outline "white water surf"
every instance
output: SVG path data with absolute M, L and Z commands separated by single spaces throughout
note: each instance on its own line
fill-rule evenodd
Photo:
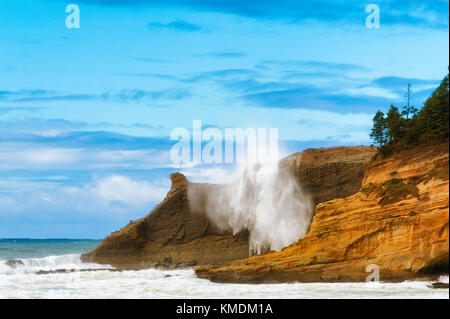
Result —
M 409 281 L 400 283 L 310 283 L 274 284 L 251 285 L 247 284 L 220 284 L 197 278 L 192 269 L 180 270 L 165 270 L 151 269 L 135 271 L 112 272 L 107 270 L 37 275 L 36 272 L 40 270 L 105 268 L 104 265 L 82 263 L 78 255 L 67 255 L 38 258 L 21 259 L 25 265 L 19 265 L 15 268 L 6 265 L 6 261 L 0 261 L 0 298 L 86 298 L 90 299 L 105 298 L 213 298 L 230 299 L 253 298 L 261 299 L 268 298 L 384 298 L 449 298 L 449 289 L 429 289 L 430 282 Z M 440 279 L 448 283 L 448 276 Z

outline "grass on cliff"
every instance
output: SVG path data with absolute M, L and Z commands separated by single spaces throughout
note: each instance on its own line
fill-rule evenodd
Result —
M 449 180 L 449 170 L 448 161 L 446 161 L 425 174 L 418 176 L 410 177 L 406 179 L 394 178 L 387 181 L 380 185 L 370 183 L 369 185 L 361 189 L 364 194 L 368 195 L 372 193 L 376 193 L 383 198 L 379 201 L 380 205 L 388 205 L 408 198 L 409 197 L 414 197 L 419 198 L 418 189 L 416 185 L 421 183 L 425 183 L 433 178 L 445 180 Z M 424 201 L 430 199 L 426 196 L 420 198 Z
M 386 205 L 394 203 L 399 201 L 405 199 L 410 196 L 417 197 L 419 196 L 417 187 L 413 184 L 406 182 L 403 180 L 394 178 L 383 183 L 383 190 L 378 194 L 383 198 L 379 201 L 381 205 Z

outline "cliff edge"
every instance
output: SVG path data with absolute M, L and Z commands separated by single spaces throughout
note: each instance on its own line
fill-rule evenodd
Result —
M 280 161 L 280 166 L 290 169 L 293 174 L 304 190 L 312 196 L 316 204 L 333 199 L 345 197 L 354 194 L 361 188 L 362 182 L 367 166 L 377 152 L 376 147 L 362 146 L 354 147 L 341 147 L 317 148 L 307 149 L 301 152 L 295 153 L 285 158 Z

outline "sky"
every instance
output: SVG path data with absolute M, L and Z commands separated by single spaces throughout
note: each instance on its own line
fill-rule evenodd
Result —
M 378 109 L 385 110 L 392 104 L 401 107 L 405 104 L 404 92 L 409 82 L 414 92 L 412 103 L 419 108 L 449 70 L 449 4 L 447 0 L 414 1 L 410 0 L 359 1 L 229 0 L 71 0 L 0 0 L 0 238 L 102 238 L 133 220 L 145 216 L 165 195 L 170 188 L 170 173 L 181 171 L 194 181 L 219 181 L 228 175 L 228 167 L 198 163 L 180 166 L 171 162 L 169 152 L 174 143 L 169 137 L 173 129 L 180 127 L 192 130 L 193 120 L 201 120 L 204 127 L 229 128 L 277 128 L 283 155 L 309 148 L 343 145 L 371 145 L 369 136 L 373 115 Z M 366 6 L 373 3 L 380 7 L 380 28 L 368 28 Z M 80 28 L 66 28 L 68 4 L 79 5 Z

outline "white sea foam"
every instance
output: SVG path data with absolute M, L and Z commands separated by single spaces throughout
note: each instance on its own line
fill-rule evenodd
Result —
M 23 259 L 24 265 L 13 268 L 6 265 L 5 261 L 0 261 L 0 298 L 87 298 L 91 299 L 100 298 L 222 298 L 226 299 L 253 298 L 425 298 L 449 298 L 448 289 L 435 289 L 429 288 L 430 282 L 376 283 L 305 283 L 256 285 L 240 284 L 220 284 L 197 278 L 192 269 L 167 271 L 154 269 L 135 271 L 114 272 L 103 270 L 95 271 L 38 275 L 34 272 L 40 270 L 105 268 L 105 265 L 87 264 L 81 263 L 79 255 L 65 255 L 41 258 Z M 448 282 L 448 275 L 439 279 L 444 282 Z
M 66 254 L 68 255 L 49 256 L 41 258 L 31 258 L 19 259 L 24 264 L 17 264 L 14 268 L 7 265 L 5 261 L 0 261 L 0 275 L 34 274 L 38 271 L 48 271 L 62 269 L 84 269 L 107 268 L 114 268 L 108 265 L 100 265 L 93 263 L 83 263 L 80 259 L 80 254 Z

